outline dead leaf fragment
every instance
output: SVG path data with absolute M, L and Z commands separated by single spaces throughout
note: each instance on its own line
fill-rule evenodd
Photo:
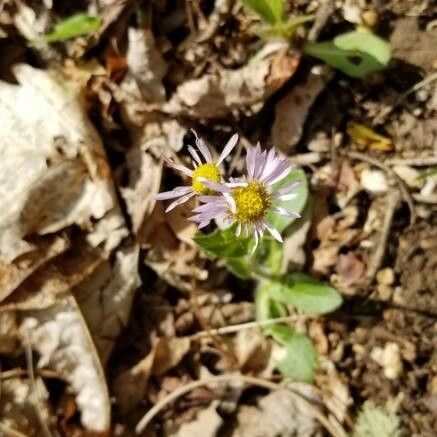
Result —
M 255 437 L 292 437 L 296 436 L 303 437 L 323 436 L 318 421 L 311 415 L 305 403 L 300 404 L 297 398 L 291 395 L 289 391 L 285 389 L 281 389 L 269 394 L 261 399 L 256 407 L 250 406 L 246 406 L 240 407 L 237 417 L 237 426 L 231 437 L 244 437 L 248 436 Z M 293 384 L 293 388 L 299 387 L 299 391 L 306 396 L 313 398 L 315 395 L 315 390 L 310 386 L 303 384 Z
M 198 412 L 195 419 L 187 423 L 182 424 L 174 437 L 216 437 L 220 429 L 224 422 L 221 416 L 217 412 L 217 402 L 213 402 L 209 407 Z
M 200 117 L 206 119 L 222 117 L 232 111 L 245 109 L 255 112 L 260 109 L 264 101 L 282 86 L 294 73 L 299 63 L 299 55 L 281 50 L 266 58 L 252 63 L 236 70 L 222 70 L 217 74 L 208 74 L 200 78 L 188 81 L 179 86 L 169 102 L 163 107 L 164 111 L 174 114 L 188 114 L 194 117 Z
M 418 66 L 429 71 L 433 70 L 437 57 L 435 50 L 437 43 L 437 28 L 435 27 L 425 31 L 419 29 L 419 20 L 415 15 L 410 17 L 404 17 L 397 20 L 390 38 L 390 43 L 393 57 Z
M 302 135 L 306 118 L 312 105 L 317 97 L 332 77 L 333 73 L 329 68 L 321 69 L 315 66 L 310 73 L 306 81 L 297 85 L 275 105 L 275 119 L 272 128 L 271 134 L 273 144 L 285 153 L 289 153 L 299 141 Z
M 373 130 L 366 126 L 365 125 L 353 122 L 349 122 L 347 126 L 347 132 L 352 139 L 359 147 L 362 150 L 366 148 L 377 151 L 393 151 L 393 143 L 391 139 L 378 134 Z

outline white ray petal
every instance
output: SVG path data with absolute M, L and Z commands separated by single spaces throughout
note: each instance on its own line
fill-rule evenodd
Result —
M 227 143 L 220 156 L 217 162 L 217 165 L 219 165 L 230 153 L 238 142 L 238 134 L 234 134 Z

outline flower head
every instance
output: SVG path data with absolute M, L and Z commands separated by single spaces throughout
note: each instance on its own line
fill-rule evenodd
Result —
M 186 202 L 192 197 L 196 195 L 201 195 L 205 196 L 213 194 L 213 190 L 206 185 L 204 181 L 211 181 L 217 183 L 221 182 L 221 174 L 219 166 L 222 162 L 230 153 L 237 143 L 239 135 L 235 134 L 228 141 L 218 159 L 214 161 L 210 151 L 203 140 L 193 131 L 196 137 L 196 145 L 201 157 L 198 153 L 192 146 L 188 146 L 188 150 L 193 159 L 193 168 L 191 169 L 183 165 L 177 164 L 170 160 L 165 158 L 167 165 L 179 171 L 187 176 L 191 177 L 191 186 L 181 186 L 169 191 L 160 193 L 155 196 L 156 200 L 176 199 L 167 207 L 166 212 L 169 212 L 177 206 Z
M 278 205 L 282 201 L 289 200 L 296 197 L 295 189 L 301 182 L 296 181 L 277 189 L 272 185 L 288 176 L 292 168 L 288 160 L 279 156 L 273 148 L 268 152 L 262 151 L 258 144 L 255 148 L 250 147 L 247 151 L 246 161 L 247 175 L 245 179 L 234 179 L 227 183 L 221 183 L 209 180 L 203 182 L 212 191 L 220 192 L 223 196 L 214 196 L 208 195 L 198 197 L 203 204 L 194 210 L 196 214 L 190 219 L 200 224 L 199 228 L 206 226 L 211 220 L 216 219 L 224 220 L 236 224 L 236 235 L 238 236 L 242 233 L 246 236 L 252 234 L 255 242 L 254 251 L 266 228 L 276 240 L 283 242 L 280 234 L 267 219 L 267 215 L 271 212 L 281 215 L 295 218 L 300 217 L 297 213 L 288 210 Z

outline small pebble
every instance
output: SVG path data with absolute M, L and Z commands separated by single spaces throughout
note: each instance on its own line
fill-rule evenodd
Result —
M 394 278 L 395 278 L 393 269 L 389 267 L 381 269 L 377 273 L 376 278 L 379 284 L 390 285 L 394 284 Z
M 382 194 L 387 192 L 388 188 L 388 184 L 386 176 L 384 172 L 380 170 L 364 169 L 361 173 L 360 177 L 360 181 L 363 188 L 368 191 L 375 194 Z
M 393 291 L 392 287 L 388 286 L 390 285 L 382 284 L 378 284 L 377 286 L 377 290 L 379 298 L 383 301 L 388 301 L 392 297 Z

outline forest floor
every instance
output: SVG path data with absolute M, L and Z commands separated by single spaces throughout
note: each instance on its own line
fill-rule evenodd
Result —
M 0 3 L 0 161 L 0 306 L 0 435 L 135 435 L 135 428 L 147 412 L 157 413 L 139 431 L 141 435 L 264 437 L 326 435 L 315 414 L 330 422 L 333 436 L 352 433 L 363 406 L 371 403 L 398 418 L 406 436 L 428 437 L 437 435 L 437 11 L 434 1 L 285 1 L 288 15 L 314 14 L 316 18 L 300 27 L 292 41 L 275 45 L 262 40 L 252 29 L 258 18 L 236 0 L 146 1 L 86 0 L 74 2 L 6 0 Z M 208 259 L 193 241 L 197 226 L 187 220 L 194 203 L 190 202 L 165 215 L 165 203 L 154 201 L 154 194 L 182 184 L 180 175 L 164 165 L 162 155 L 189 164 L 187 145 L 194 142 L 193 128 L 218 154 L 234 132 L 240 136 L 236 152 L 225 164 L 230 171 L 243 169 L 245 145 L 275 146 L 308 176 L 312 206 L 296 231 L 285 238 L 284 262 L 288 271 L 300 270 L 338 289 L 344 302 L 335 312 L 315 317 L 296 317 L 295 328 L 311 336 L 320 359 L 313 384 L 289 381 L 274 369 L 275 349 L 255 321 L 254 281 L 236 278 L 220 261 Z M 366 27 L 391 43 L 392 58 L 387 68 L 362 79 L 351 78 L 300 51 L 307 38 L 325 41 L 359 26 Z M 81 11 L 101 17 L 103 23 L 91 34 L 50 44 L 41 39 L 58 22 Z

